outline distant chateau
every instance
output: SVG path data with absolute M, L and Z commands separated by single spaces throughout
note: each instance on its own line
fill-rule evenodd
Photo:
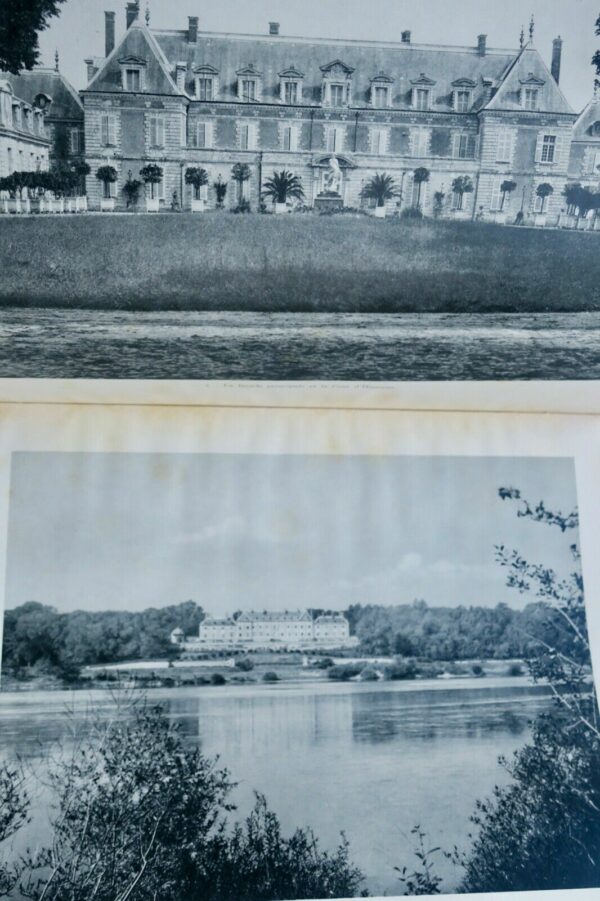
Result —
M 256 648 L 289 647 L 339 647 L 350 646 L 356 641 L 350 636 L 349 623 L 342 613 L 318 615 L 314 619 L 308 611 L 262 612 L 249 611 L 241 614 L 235 618 L 231 617 L 219 619 L 208 616 L 200 625 L 198 639 L 188 640 L 181 629 L 174 630 L 171 635 L 172 644 L 211 648 L 223 648 L 239 646 L 251 646 Z

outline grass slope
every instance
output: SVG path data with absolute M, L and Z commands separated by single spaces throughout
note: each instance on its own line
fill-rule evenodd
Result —
M 363 216 L 281 216 L 214 214 L 104 217 L 0 218 L 0 304 L 94 309 L 409 312 L 509 312 L 600 310 L 600 236 L 514 228 L 467 222 L 376 220 Z

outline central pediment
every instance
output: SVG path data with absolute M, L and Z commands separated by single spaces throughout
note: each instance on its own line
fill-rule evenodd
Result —
M 349 66 L 340 59 L 336 59 L 323 66 L 320 67 L 324 75 L 331 76 L 343 76 L 348 77 L 354 72 L 354 68 Z

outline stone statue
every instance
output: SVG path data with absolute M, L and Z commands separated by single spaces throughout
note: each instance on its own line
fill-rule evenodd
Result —
M 342 173 L 336 156 L 331 156 L 329 162 L 329 170 L 325 172 L 324 181 L 325 192 L 341 195 Z

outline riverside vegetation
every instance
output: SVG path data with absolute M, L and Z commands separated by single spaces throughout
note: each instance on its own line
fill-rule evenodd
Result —
M 42 217 L 0 218 L 0 257 L 3 261 L 0 300 L 3 305 L 77 309 L 158 311 L 162 310 L 404 313 L 447 312 L 482 313 L 594 311 L 599 308 L 597 286 L 600 276 L 600 256 L 597 252 L 598 235 L 504 227 L 485 223 L 393 217 L 383 221 L 355 212 L 330 217 L 307 212 L 281 216 L 214 212 L 198 215 L 56 217 L 50 224 Z
M 160 710 L 123 696 L 120 710 L 109 720 L 94 716 L 73 739 L 70 752 L 54 758 L 49 777 L 53 796 L 52 840 L 47 848 L 30 852 L 17 863 L 6 859 L 1 872 L 2 888 L 11 898 L 28 897 L 38 901 L 80 901 L 82 897 L 104 901 L 181 901 L 203 897 L 211 901 L 356 896 L 362 892 L 362 876 L 343 837 L 334 852 L 323 852 L 311 830 L 299 829 L 287 838 L 263 797 L 257 797 L 254 810 L 241 824 L 232 824 L 231 777 L 197 749 L 188 749 Z M 472 845 L 467 852 L 446 852 L 463 871 L 459 892 L 597 887 L 600 883 L 600 724 L 596 696 L 590 678 L 590 652 L 586 626 L 582 578 L 577 561 L 570 576 L 563 579 L 546 566 L 525 561 L 518 552 L 498 546 L 497 559 L 508 571 L 508 585 L 524 593 L 533 593 L 547 611 L 559 641 L 551 643 L 539 638 L 528 659 L 532 678 L 547 680 L 555 696 L 555 707 L 535 720 L 531 741 L 505 762 L 512 780 L 479 803 L 473 815 Z M 28 827 L 30 785 L 18 766 L 5 765 L 0 774 L 0 841 Z M 398 867 L 400 884 L 406 895 L 439 894 L 441 881 L 434 871 L 438 848 L 431 848 L 422 829 L 415 825 L 416 867 Z M 502 489 L 501 498 L 519 504 L 519 515 L 567 534 L 578 525 L 577 512 L 566 515 L 528 504 L 516 489 Z M 573 558 L 578 561 L 578 545 L 571 544 Z

